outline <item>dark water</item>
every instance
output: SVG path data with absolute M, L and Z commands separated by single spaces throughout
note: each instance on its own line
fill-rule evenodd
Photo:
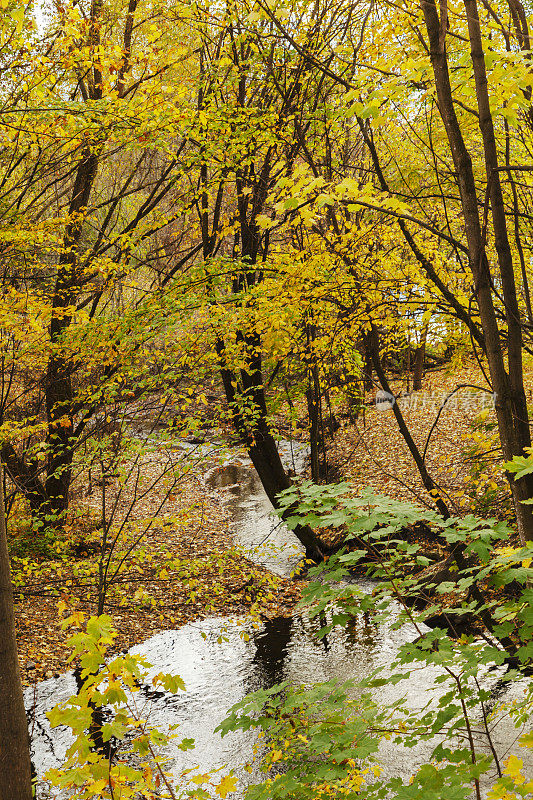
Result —
M 257 778 L 257 772 L 245 773 L 242 766 L 252 758 L 256 738 L 253 732 L 230 734 L 223 738 L 213 732 L 231 706 L 249 692 L 287 680 L 297 684 L 309 684 L 334 678 L 341 680 L 363 678 L 377 667 L 390 665 L 402 643 L 413 640 L 418 634 L 414 627 L 405 624 L 398 630 L 393 628 L 394 611 L 392 607 L 391 623 L 375 625 L 370 615 L 359 615 L 345 629 L 333 631 L 326 640 L 318 641 L 313 635 L 319 626 L 304 615 L 268 621 L 256 630 L 245 620 L 212 618 L 158 634 L 132 650 L 143 655 L 153 666 L 152 673 L 171 672 L 179 674 L 186 683 L 186 692 L 175 696 L 164 694 L 153 702 L 146 691 L 146 708 L 150 722 L 163 728 L 179 722 L 179 736 L 196 739 L 196 748 L 186 753 L 171 749 L 176 775 L 186 768 L 198 766 L 202 772 L 225 765 L 239 774 L 240 782 L 235 798 L 242 796 L 244 786 Z M 289 575 L 303 550 L 289 531 L 270 515 L 271 508 L 255 473 L 246 463 L 226 465 L 210 470 L 206 477 L 206 488 L 224 492 L 233 514 L 235 539 L 254 561 L 263 564 L 279 574 Z M 26 692 L 27 707 L 33 708 L 32 745 L 35 763 L 39 774 L 61 762 L 69 742 L 67 731 L 50 729 L 44 712 L 76 691 L 74 679 L 68 674 L 37 685 L 36 703 L 32 689 Z M 430 699 L 436 700 L 434 679 L 439 673 L 433 668 L 419 671 L 415 678 L 381 688 L 378 700 L 388 703 L 403 696 L 412 709 L 422 708 Z M 432 745 L 425 743 L 408 750 L 385 742 L 378 755 L 385 775 L 408 778 L 420 763 L 426 761 Z M 495 729 L 495 738 L 500 755 L 508 752 L 519 733 L 504 719 Z M 358 581 L 361 590 L 370 592 L 373 586 L 368 582 Z M 518 686 L 513 689 L 517 697 L 522 689 Z M 529 765 L 533 776 L 533 759 Z

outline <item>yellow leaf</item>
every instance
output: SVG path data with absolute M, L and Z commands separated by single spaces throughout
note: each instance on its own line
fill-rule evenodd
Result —
M 210 775 L 208 774 L 200 774 L 191 778 L 191 782 L 192 782 L 198 785 L 209 782 Z
M 510 755 L 507 761 L 504 769 L 504 773 L 512 777 L 517 784 L 524 783 L 525 779 L 522 773 L 523 765 L 523 760 L 519 758 L 514 755 Z
M 227 776 L 223 777 L 222 779 L 216 788 L 216 791 L 219 796 L 224 799 L 230 792 L 234 791 L 237 783 L 237 778 L 228 774 Z

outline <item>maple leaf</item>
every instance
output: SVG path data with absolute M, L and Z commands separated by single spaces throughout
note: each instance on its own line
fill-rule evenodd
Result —
M 237 783 L 237 778 L 228 774 L 227 776 L 224 776 L 216 788 L 217 794 L 224 800 L 230 792 L 234 791 Z
M 514 755 L 511 754 L 507 760 L 504 770 L 504 774 L 508 775 L 514 779 L 515 783 L 520 784 L 525 782 L 525 779 L 522 773 L 523 765 L 524 767 L 523 760 Z

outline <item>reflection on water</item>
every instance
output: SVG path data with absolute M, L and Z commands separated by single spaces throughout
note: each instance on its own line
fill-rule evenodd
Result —
M 288 577 L 305 555 L 305 551 L 299 542 L 274 513 L 255 470 L 245 465 L 231 464 L 211 470 L 206 479 L 209 487 L 226 489 L 227 502 L 230 506 L 234 520 L 233 533 L 235 541 L 245 552 L 250 559 L 278 574 Z
M 388 667 L 394 659 L 401 644 L 416 638 L 419 634 L 411 624 L 394 630 L 393 622 L 376 624 L 370 614 L 362 614 L 351 620 L 345 628 L 332 630 L 321 642 L 312 635 L 328 620 L 311 620 L 305 614 L 289 619 L 273 619 L 254 630 L 248 621 L 212 618 L 158 634 L 132 650 L 143 655 L 153 666 L 152 673 L 175 672 L 185 680 L 186 691 L 175 696 L 143 689 L 151 723 L 163 728 L 179 722 L 181 738 L 195 738 L 196 748 L 192 751 L 171 750 L 176 775 L 186 768 L 198 766 L 203 772 L 224 765 L 234 769 L 241 779 L 234 797 L 242 797 L 245 784 L 258 779 L 257 772 L 246 773 L 242 766 L 252 758 L 256 738 L 252 731 L 232 733 L 223 738 L 212 731 L 225 717 L 229 708 L 248 693 L 287 680 L 295 684 L 310 684 L 335 678 L 341 681 L 365 677 L 379 666 Z M 301 556 L 301 549 L 290 532 L 270 516 L 271 508 L 255 474 L 249 466 L 231 464 L 210 471 L 206 481 L 209 487 L 226 487 L 226 495 L 234 516 L 234 536 L 254 560 L 286 575 Z M 37 700 L 34 707 L 33 688 L 26 691 L 27 707 L 35 711 L 30 725 L 34 760 L 39 774 L 62 761 L 69 741 L 66 731 L 51 731 L 44 712 L 76 690 L 71 674 L 39 683 L 37 687 Z M 410 708 L 420 709 L 435 696 L 434 678 L 440 673 L 432 668 L 418 672 L 415 678 L 381 687 L 378 700 L 388 704 L 404 696 Z M 407 751 L 388 741 L 380 749 L 379 757 L 386 775 L 408 778 L 416 767 L 426 761 L 432 745 L 426 741 Z M 494 738 L 499 752 L 505 753 L 518 735 L 507 721 L 499 724 Z M 363 591 L 372 591 L 372 584 L 367 581 L 357 581 Z M 522 689 L 516 685 L 512 691 L 517 697 Z

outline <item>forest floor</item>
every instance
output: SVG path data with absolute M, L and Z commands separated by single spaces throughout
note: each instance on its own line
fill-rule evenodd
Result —
M 105 611 L 110 614 L 119 633 L 115 649 L 126 649 L 154 634 L 208 616 L 240 616 L 251 613 L 258 619 L 291 614 L 300 597 L 301 583 L 283 579 L 252 563 L 232 543 L 230 510 L 221 491 L 209 489 L 202 478 L 216 460 L 184 461 L 180 451 L 155 449 L 136 463 L 125 490 L 119 491 L 120 482 L 116 478 L 87 492 L 87 474 L 79 475 L 80 494 L 56 558 L 37 565 L 32 559 L 15 558 L 16 614 L 17 638 L 24 685 L 65 672 L 69 650 L 60 620 L 69 613 L 80 612 L 79 622 L 96 612 L 96 585 L 100 555 L 94 544 L 101 538 L 102 495 L 117 501 L 112 530 L 116 532 L 124 518 L 128 519 L 113 548 L 104 550 L 110 577 L 124 556 L 125 561 L 108 593 Z M 404 416 L 421 451 L 427 446 L 426 464 L 454 513 L 473 511 L 481 515 L 507 517 L 509 510 L 508 493 L 500 466 L 493 453 L 495 416 L 491 396 L 471 387 L 484 385 L 479 368 L 457 367 L 426 373 L 423 389 L 401 398 Z M 356 490 L 369 487 L 379 493 L 425 505 L 431 505 L 407 447 L 399 433 L 392 410 L 377 407 L 370 396 L 356 421 L 345 419 L 328 446 L 328 459 L 337 474 L 350 481 Z M 442 400 L 458 386 L 464 386 L 446 404 L 435 424 Z M 392 390 L 399 394 L 403 388 L 397 381 Z M 168 474 L 178 475 L 176 483 L 169 483 Z M 525 384 L 533 387 L 533 369 Z M 139 540 L 132 553 L 127 550 Z
M 508 518 L 511 510 L 508 485 L 501 467 L 501 454 L 497 449 L 498 441 L 493 396 L 482 389 L 485 381 L 478 367 L 460 366 L 427 372 L 421 390 L 406 392 L 405 382 L 392 381 L 392 387 L 414 441 L 425 458 L 427 468 L 441 492 L 452 514 L 474 513 Z M 401 435 L 391 406 L 376 404 L 371 392 L 364 408 L 356 420 L 343 424 L 332 440 L 327 443 L 329 461 L 336 473 L 351 483 L 355 489 L 372 488 L 376 493 L 433 508 L 432 498 L 425 489 L 408 447 Z M 526 376 L 526 385 L 533 387 L 533 369 Z

